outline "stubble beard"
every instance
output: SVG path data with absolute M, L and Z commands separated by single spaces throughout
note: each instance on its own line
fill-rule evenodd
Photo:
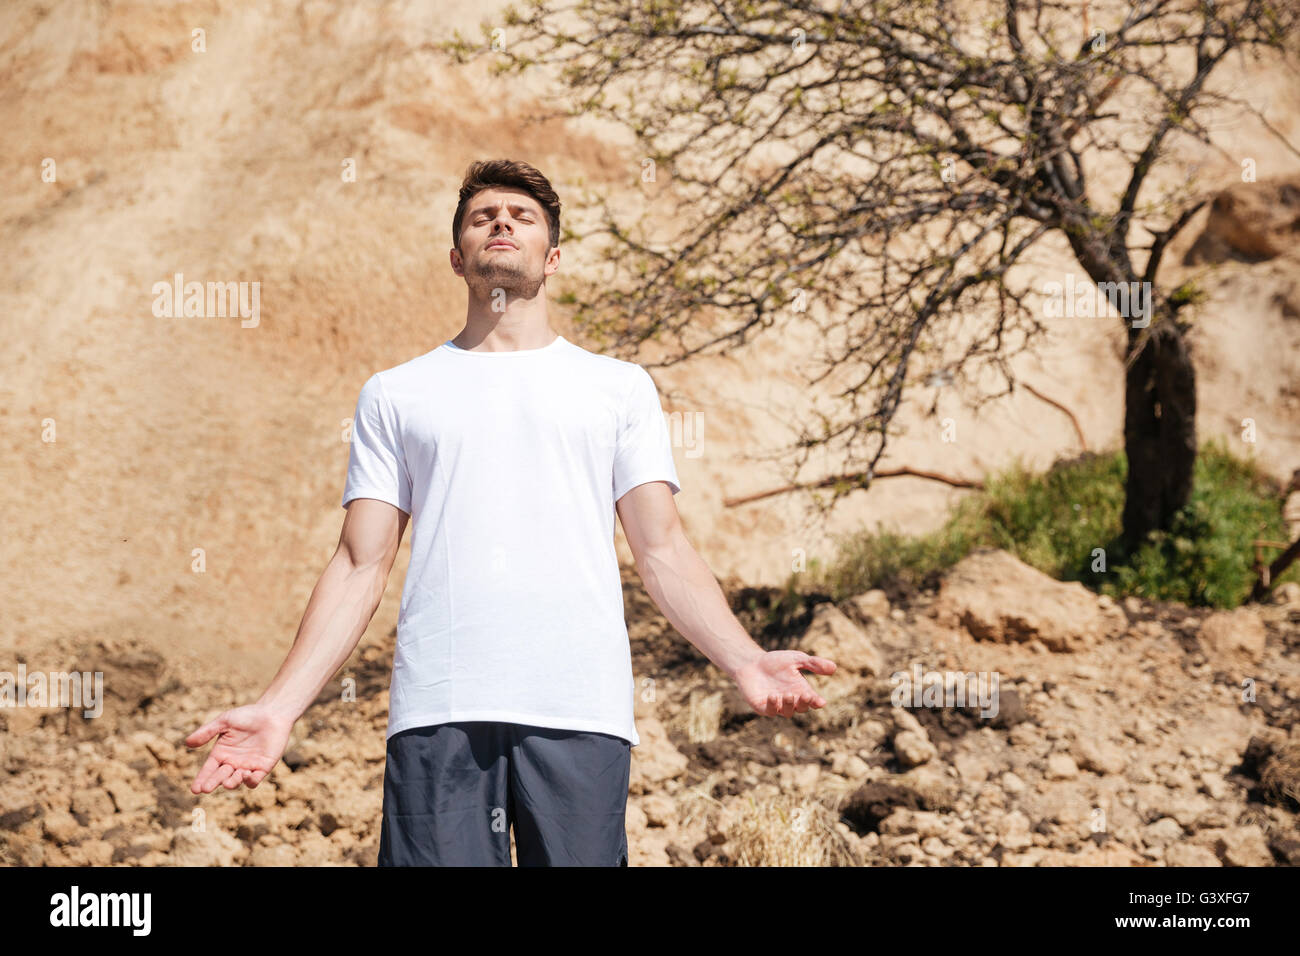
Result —
M 540 273 L 530 273 L 519 255 L 511 261 L 502 262 L 489 255 L 477 260 L 476 267 L 466 274 L 467 284 L 479 298 L 491 298 L 497 289 L 502 290 L 508 299 L 531 299 L 536 296 L 545 276 Z

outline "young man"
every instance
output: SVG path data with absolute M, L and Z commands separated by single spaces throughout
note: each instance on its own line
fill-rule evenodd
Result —
M 458 335 L 415 359 L 373 375 L 360 390 L 342 505 L 347 509 L 337 551 L 319 580 L 284 664 L 257 703 L 225 712 L 186 738 L 190 748 L 219 737 L 191 788 L 196 793 L 258 785 L 284 753 L 291 727 L 351 654 L 381 600 L 408 518 L 414 518 L 411 558 L 401 603 L 390 693 L 379 865 L 510 865 L 509 827 L 513 825 L 519 865 L 627 865 L 625 818 L 631 747 L 640 743 L 633 719 L 634 684 L 613 532 L 616 512 L 648 592 L 671 623 L 732 679 L 757 714 L 786 716 L 825 704 L 799 671 L 831 674 L 835 663 L 796 651 L 763 652 L 732 614 L 714 577 L 683 534 L 672 496 L 680 490 L 668 433 L 652 378 L 637 364 L 590 352 L 554 333 L 548 322 L 545 280 L 559 269 L 560 202 L 546 177 L 528 164 L 501 160 L 472 164 L 460 189 L 449 262 L 469 290 L 466 323 Z

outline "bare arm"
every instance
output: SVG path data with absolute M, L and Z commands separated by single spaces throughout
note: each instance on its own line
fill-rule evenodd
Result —
M 716 579 L 684 534 L 670 488 L 664 481 L 653 481 L 636 486 L 617 501 L 616 508 L 639 573 L 653 602 L 684 637 L 734 680 L 751 707 L 762 716 L 789 715 L 826 704 L 799 673 L 802 669 L 828 674 L 835 670 L 834 662 L 797 651 L 765 651 L 752 640 L 731 611 Z
M 293 725 L 356 648 L 382 598 L 409 515 L 389 503 L 375 499 L 358 498 L 349 503 L 337 548 L 314 588 L 288 655 L 265 692 L 255 703 L 224 712 L 185 738 L 188 747 L 198 747 L 215 737 L 219 738 L 191 786 L 192 793 L 210 792 L 218 786 L 235 789 L 242 783 L 255 788 L 281 758 Z
M 283 664 L 257 703 L 269 711 L 292 722 L 297 720 L 356 648 L 382 598 L 409 516 L 389 503 L 372 498 L 358 498 L 349 503 L 336 550 L 312 592 L 292 646 Z

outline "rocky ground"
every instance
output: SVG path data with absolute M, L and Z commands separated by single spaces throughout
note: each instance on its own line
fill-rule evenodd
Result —
M 970 555 L 930 588 L 902 595 L 871 591 L 840 604 L 810 602 L 805 617 L 784 635 L 759 635 L 748 606 L 755 593 L 733 592 L 738 614 L 765 645 L 798 647 L 836 660 L 841 668 L 830 678 L 813 677 L 829 705 L 785 720 L 755 716 L 723 677 L 658 615 L 631 574 L 626 593 L 638 686 L 637 721 L 642 744 L 634 749 L 627 823 L 631 865 L 971 865 L 1268 866 L 1300 863 L 1300 663 L 1300 587 L 1288 584 L 1271 604 L 1222 613 L 1127 598 L 1121 605 L 1043 575 L 1001 551 Z M 284 762 L 257 788 L 193 796 L 188 788 L 209 747 L 189 752 L 182 738 L 222 709 L 251 701 L 261 688 L 239 687 L 129 642 L 84 641 L 48 648 L 27 670 L 96 669 L 104 671 L 105 709 L 95 720 L 66 709 L 0 708 L 0 861 L 12 865 L 374 865 L 378 845 L 390 652 L 381 644 L 365 644 L 298 723 Z M 898 672 L 972 674 L 996 690 L 996 713 L 973 698 L 942 700 L 942 684 L 900 707 Z M 355 695 L 340 692 L 345 677 L 355 681 Z

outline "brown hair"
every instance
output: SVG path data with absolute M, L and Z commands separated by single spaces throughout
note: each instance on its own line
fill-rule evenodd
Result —
M 560 201 L 549 181 L 540 171 L 525 162 L 501 159 L 474 162 L 469 166 L 459 190 L 459 199 L 452 225 L 454 246 L 459 250 L 459 239 L 466 207 L 475 194 L 485 189 L 500 187 L 510 187 L 525 191 L 540 204 L 548 218 L 550 247 L 559 246 L 560 222 Z

